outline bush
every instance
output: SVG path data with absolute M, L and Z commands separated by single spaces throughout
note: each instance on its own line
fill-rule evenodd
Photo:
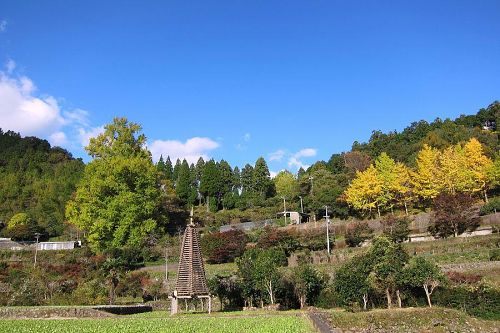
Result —
M 248 236 L 241 230 L 232 229 L 232 230 L 225 232 L 216 232 L 204 235 L 201 240 L 202 251 L 208 263 L 215 264 L 233 262 L 235 258 L 242 255 L 248 242 Z
M 492 214 L 500 211 L 500 197 L 497 197 L 490 199 L 488 203 L 482 206 L 480 210 L 480 215 L 483 215 Z
M 382 220 L 383 234 L 385 235 L 394 242 L 399 243 L 406 241 L 410 232 L 409 227 L 409 221 L 407 217 L 399 217 L 392 214 L 387 216 Z
M 474 287 L 462 286 L 438 289 L 433 298 L 435 304 L 445 307 L 449 307 L 461 310 L 471 315 L 485 319 L 500 320 L 500 291 L 496 289 L 485 286 Z
M 456 284 L 473 284 L 477 283 L 482 280 L 482 275 L 464 273 L 460 272 L 450 271 L 446 273 L 447 278 L 452 282 Z
M 433 214 L 431 224 L 429 227 L 429 232 L 435 237 L 445 238 L 451 236 L 457 236 L 468 230 L 472 231 L 479 226 L 479 219 L 473 205 L 475 201 L 468 194 L 458 193 L 454 195 L 444 193 L 437 196 L 433 201 Z
M 345 239 L 346 244 L 350 247 L 356 247 L 362 244 L 366 240 L 372 238 L 373 234 L 373 229 L 370 228 L 367 222 L 355 222 L 346 228 Z
M 282 230 L 275 228 L 266 227 L 261 234 L 256 246 L 263 249 L 267 249 L 272 247 L 276 247 L 280 248 L 284 251 L 286 256 L 288 256 L 292 253 L 300 248 L 300 244 L 296 237 L 290 232 L 286 230 Z
M 489 252 L 489 260 L 492 261 L 500 261 L 500 248 L 494 248 L 496 249 L 491 249 Z

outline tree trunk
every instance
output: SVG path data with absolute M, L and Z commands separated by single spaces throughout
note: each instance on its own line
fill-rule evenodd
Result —
M 387 301 L 388 310 L 389 309 L 391 309 L 392 303 L 391 295 L 389 290 L 387 287 L 385 290 Z
M 431 299 L 430 297 L 430 293 L 427 285 L 425 284 L 424 283 L 423 287 L 425 291 L 429 307 L 432 307 Z
M 399 308 L 402 308 L 402 303 L 399 289 L 397 289 L 396 292 L 397 297 L 398 301 L 398 304 Z
M 380 209 L 378 205 L 377 206 L 377 210 L 378 216 L 380 219 L 381 216 Z
M 363 296 L 363 308 L 366 312 L 367 308 L 368 298 L 368 294 L 366 293 L 364 293 Z
M 484 191 L 484 198 L 486 203 L 488 203 L 489 202 L 486 189 Z
M 406 216 L 408 216 L 408 210 L 406 201 L 405 200 L 404 204 Z
M 210 198 L 211 197 L 207 196 L 206 205 L 207 213 L 209 212 L 210 204 Z
M 306 297 L 305 295 L 301 295 L 299 298 L 300 305 L 300 309 L 303 309 L 305 305 L 306 301 Z
M 268 284 L 268 291 L 270 298 L 271 305 L 274 305 L 274 298 L 272 286 L 272 281 L 269 281 Z

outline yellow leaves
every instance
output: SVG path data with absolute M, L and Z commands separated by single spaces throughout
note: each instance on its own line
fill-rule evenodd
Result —
M 369 168 L 362 172 L 357 171 L 355 178 L 345 192 L 346 196 L 346 200 L 348 204 L 352 205 L 355 209 L 364 210 L 375 208 L 382 192 L 382 182 L 379 177 L 377 171 L 372 164 Z
M 490 159 L 483 154 L 481 143 L 477 139 L 473 138 L 464 146 L 465 163 L 465 167 L 467 171 L 467 178 L 466 191 L 472 193 L 478 192 L 487 188 L 488 178 L 489 169 L 492 167 L 493 163 Z
M 427 145 L 424 145 L 422 149 L 417 155 L 415 171 L 411 173 L 411 181 L 415 194 L 425 199 L 431 199 L 437 196 L 440 192 L 439 177 L 437 173 L 440 154 L 438 150 Z
M 404 164 L 395 162 L 386 153 L 382 153 L 366 171 L 357 173 L 355 178 L 345 192 L 346 202 L 356 209 L 363 210 L 374 208 L 390 207 L 394 204 L 406 204 L 412 195 L 416 195 L 422 199 L 429 200 L 444 192 L 452 194 L 459 192 L 472 194 L 487 190 L 491 186 L 497 186 L 500 182 L 500 163 L 497 158 L 494 164 L 483 152 L 481 144 L 477 139 L 472 138 L 464 145 L 450 146 L 441 151 L 425 144 L 418 154 L 416 160 L 416 166 L 414 170 L 409 170 Z

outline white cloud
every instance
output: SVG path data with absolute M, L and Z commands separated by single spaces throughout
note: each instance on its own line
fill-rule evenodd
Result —
M 269 160 L 272 161 L 281 161 L 285 154 L 285 151 L 280 149 L 281 150 L 278 150 L 269 154 Z
M 243 137 L 243 139 L 245 142 L 249 142 L 251 139 L 251 134 L 249 133 L 245 133 Z
M 0 23 L 0 32 L 4 32 L 6 30 L 7 26 L 7 24 L 8 24 L 6 20 L 1 20 Z
M 313 148 L 304 148 L 306 149 L 302 149 L 296 153 L 291 156 L 288 161 L 288 166 L 290 167 L 294 167 L 297 169 L 303 168 L 306 169 L 310 166 L 309 164 L 305 164 L 301 159 L 305 157 L 311 157 L 316 156 L 317 152 L 317 150 Z
M 91 137 L 92 138 L 96 137 L 100 134 L 104 132 L 104 126 L 97 126 L 99 127 L 89 128 L 85 128 L 81 127 L 78 129 L 78 133 L 79 141 L 82 147 L 84 147 L 88 145 Z
M 31 79 L 25 76 L 17 76 L 15 72 L 16 64 L 14 60 L 10 59 L 5 63 L 4 71 L 0 70 L 0 128 L 17 132 L 23 135 L 31 135 L 49 139 L 50 144 L 61 146 L 74 146 L 75 141 L 81 141 L 82 132 L 90 132 L 87 112 L 81 109 L 69 110 L 63 110 L 56 98 L 50 95 L 44 95 L 37 93 L 37 88 Z M 69 132 L 73 134 L 68 137 Z
M 316 156 L 317 152 L 317 150 L 313 148 L 305 148 L 294 154 L 294 157 L 298 158 L 305 157 L 311 157 Z
M 49 136 L 49 141 L 53 144 L 51 145 L 59 146 L 63 146 L 67 144 L 67 137 L 65 133 L 60 131 L 54 133 Z
M 274 171 L 270 170 L 269 173 L 270 171 L 270 178 L 273 179 L 276 177 L 279 172 Z
M 55 98 L 49 96 L 42 98 L 37 97 L 33 94 L 36 89 L 32 81 L 28 77 L 13 78 L 0 71 L 0 127 L 4 129 L 17 131 L 25 135 L 34 135 L 47 136 L 57 131 L 65 122 L 61 115 L 61 111 Z
M 206 160 L 209 159 L 208 153 L 213 150 L 219 147 L 219 143 L 209 138 L 199 137 L 193 137 L 184 142 L 176 140 L 156 140 L 149 144 L 148 147 L 152 154 L 154 160 L 157 161 L 162 154 L 165 158 L 170 155 L 170 159 L 175 163 L 176 159 L 185 159 L 190 163 L 196 163 L 200 156 Z

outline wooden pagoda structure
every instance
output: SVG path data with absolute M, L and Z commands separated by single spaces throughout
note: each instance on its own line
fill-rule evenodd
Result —
M 191 210 L 190 224 L 186 227 L 183 237 L 180 254 L 177 277 L 175 288 L 172 294 L 169 298 L 171 299 L 171 314 L 175 314 L 179 312 L 179 300 L 184 300 L 187 308 L 188 301 L 195 300 L 200 300 L 202 311 L 204 307 L 204 299 L 208 300 L 208 312 L 211 313 L 211 297 L 208 289 L 203 260 L 201 253 L 200 238 L 199 232 L 193 222 L 193 210 Z

